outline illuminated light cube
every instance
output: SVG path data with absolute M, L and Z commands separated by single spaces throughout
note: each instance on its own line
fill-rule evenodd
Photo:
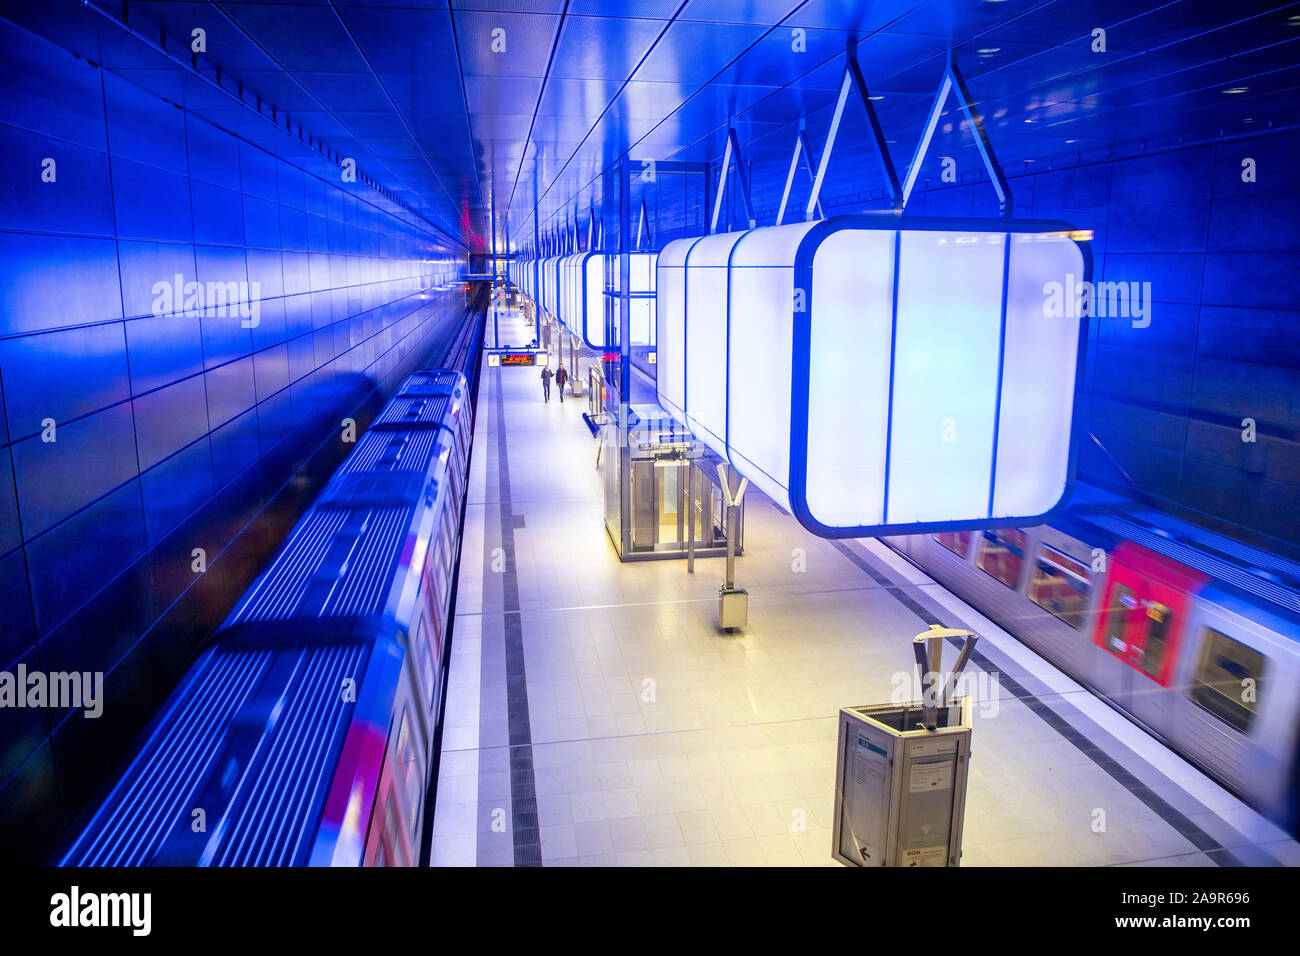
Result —
M 600 351 L 606 347 L 605 307 L 605 253 L 591 252 L 542 259 L 539 263 L 542 290 L 541 305 L 574 334 L 580 336 L 591 350 Z M 630 339 L 633 346 L 655 346 L 655 286 L 657 253 L 638 252 L 630 254 L 631 292 Z M 616 255 L 610 255 L 614 260 L 613 291 L 618 292 L 619 274 Z M 531 272 L 531 263 L 525 267 L 525 276 Z
M 1073 309 L 1052 309 L 1051 284 L 1091 277 L 1091 255 L 1062 222 L 877 217 L 870 214 L 679 240 L 662 249 L 657 268 L 658 393 L 660 405 L 814 533 L 828 537 L 853 537 L 1040 522 L 1063 502 L 1073 479 L 1077 382 L 1081 375 L 1087 321 Z

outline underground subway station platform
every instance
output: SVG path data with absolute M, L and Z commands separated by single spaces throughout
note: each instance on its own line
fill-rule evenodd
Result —
M 1220 945 L 1287 918 L 1285 870 L 1300 863 L 1300 3 L 1146 0 L 5 0 L 0 9 L 0 575 L 0 856 L 17 888 L 0 910 L 15 930 L 108 939 L 375 939 L 368 913 L 546 914 L 562 892 L 570 930 L 628 918 L 601 897 L 689 886 L 733 904 L 835 887 L 871 921 L 868 943 L 943 931 L 929 913 L 1023 937 L 1200 933 Z M 885 882 L 836 874 L 874 868 L 950 870 Z

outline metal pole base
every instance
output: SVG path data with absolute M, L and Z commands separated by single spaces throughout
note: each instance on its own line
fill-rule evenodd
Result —
M 719 626 L 724 629 L 744 627 L 747 623 L 748 599 L 748 592 L 743 589 L 725 587 L 719 588 L 719 599 L 718 610 Z

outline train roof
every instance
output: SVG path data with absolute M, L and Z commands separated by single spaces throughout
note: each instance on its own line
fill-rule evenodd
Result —
M 374 643 L 369 640 L 344 640 L 304 646 L 219 646 L 202 655 L 163 708 L 129 766 L 61 862 L 75 866 L 210 865 L 300 865 L 307 862 L 322 808 L 355 705 L 345 700 L 339 690 L 348 678 L 360 683 Z M 204 811 L 203 829 L 194 831 L 196 809 Z
M 295 618 L 360 617 L 382 614 L 390 596 L 393 569 L 402 556 L 421 501 L 433 501 L 439 490 L 438 457 L 447 453 L 438 440 L 466 396 L 464 376 L 449 370 L 424 370 L 408 377 L 291 533 L 273 561 L 240 601 L 223 626 L 228 627 L 252 621 Z
M 1289 614 L 1300 614 L 1300 564 L 1267 553 L 1262 550 L 1080 483 L 1065 514 L 1068 521 L 1093 527 L 1112 537 L 1127 540 L 1177 561 L 1208 576 L 1221 586 L 1270 604 Z
M 216 643 L 199 657 L 145 732 L 126 769 L 100 803 L 60 863 L 64 865 L 302 865 L 328 842 L 318 829 L 340 758 L 357 725 L 373 725 L 390 711 L 405 651 L 391 638 L 396 624 L 385 612 L 392 585 L 392 565 L 403 557 L 420 504 L 436 497 L 449 443 L 438 441 L 468 409 L 467 379 L 456 370 L 434 369 L 409 375 L 394 394 L 418 414 L 368 430 L 215 636 Z M 202 809 L 205 826 L 195 830 L 195 812 Z
M 315 507 L 294 530 L 289 543 L 229 617 L 226 628 L 249 621 L 381 615 L 391 591 L 393 572 L 410 529 L 415 509 L 414 502 L 391 507 L 373 507 L 360 511 Z M 396 499 L 398 492 L 390 487 L 375 494 L 378 499 Z
M 1270 605 L 1262 605 L 1251 597 L 1233 589 L 1221 587 L 1212 584 L 1200 592 L 1199 597 L 1205 601 L 1259 624 L 1280 636 L 1300 642 L 1300 614 Z

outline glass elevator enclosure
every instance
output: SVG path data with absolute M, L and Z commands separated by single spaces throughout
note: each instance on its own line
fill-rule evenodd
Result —
M 606 503 L 606 530 L 622 561 L 669 558 L 726 556 L 727 508 L 717 469 L 718 459 L 661 409 L 652 405 L 629 405 L 627 436 L 621 436 L 617 420 L 611 417 L 601 430 L 602 450 L 599 458 Z M 743 552 L 743 505 L 736 510 L 737 555 Z M 620 443 L 627 452 L 627 471 L 619 468 Z M 627 489 L 620 487 L 626 473 Z M 628 508 L 621 507 L 625 496 Z

